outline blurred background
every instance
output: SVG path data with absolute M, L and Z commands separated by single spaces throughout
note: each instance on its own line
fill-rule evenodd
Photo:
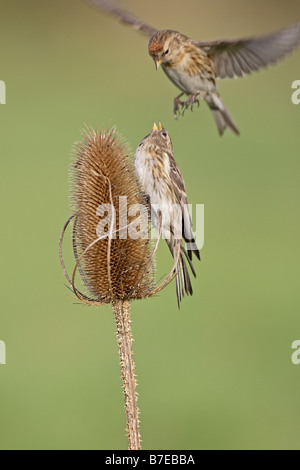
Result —
M 115 125 L 134 150 L 152 127 L 153 120 L 161 120 L 172 136 L 175 156 L 184 176 L 190 204 L 205 204 L 205 243 L 192 298 L 184 299 L 180 313 L 177 308 L 174 284 L 156 298 L 133 304 L 132 321 L 143 445 L 143 449 L 300 449 L 300 368 L 291 363 L 291 343 L 300 337 L 299 294 L 300 257 L 299 238 L 300 106 L 291 104 L 292 82 L 300 79 L 300 51 L 278 65 L 249 78 L 219 83 L 219 90 L 241 131 L 239 139 L 228 131 L 221 140 L 210 112 L 205 104 L 174 122 L 172 115 L 173 99 L 178 92 L 161 71 L 157 72 L 147 52 L 147 38 L 79 0 L 0 0 L 0 40 L 1 60 L 0 79 L 6 82 L 8 104 L 0 105 L 1 197 L 1 294 L 0 339 L 7 344 L 7 365 L 0 366 L 0 449 L 126 449 L 125 419 L 114 320 L 110 306 L 101 308 L 78 305 L 66 288 L 58 257 L 58 241 L 61 229 L 69 214 L 69 161 L 74 142 L 82 138 L 81 130 L 88 124 L 100 129 Z M 269 33 L 300 19 L 299 0 L 185 0 L 151 1 L 123 0 L 123 5 L 150 24 L 161 29 L 177 29 L 195 39 L 209 40 Z M 158 259 L 158 275 L 167 273 L 171 265 L 168 250 L 161 246 Z M 72 238 L 68 233 L 65 244 L 68 267 L 72 267 L 69 246 Z

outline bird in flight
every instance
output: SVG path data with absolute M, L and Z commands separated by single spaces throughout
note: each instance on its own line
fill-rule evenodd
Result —
M 150 36 L 148 51 L 158 69 L 160 65 L 170 80 L 181 90 L 181 94 L 174 99 L 174 117 L 177 118 L 181 109 L 183 114 L 189 107 L 193 109 L 194 104 L 199 102 L 199 98 L 205 100 L 213 113 L 220 135 L 223 135 L 227 128 L 231 129 L 235 134 L 239 135 L 239 131 L 223 101 L 218 93 L 216 80 L 220 79 L 242 77 L 278 61 L 294 51 L 300 44 L 300 22 L 272 34 L 254 38 L 231 40 L 219 40 L 210 42 L 200 41 L 195 41 L 177 31 L 167 30 L 159 31 L 137 19 L 112 0 L 88 0 L 94 4 L 115 17 L 123 23 Z M 185 93 L 189 97 L 184 101 L 180 100 Z
M 189 210 L 184 180 L 173 155 L 173 148 L 170 136 L 160 122 L 159 127 L 154 123 L 152 132 L 144 138 L 135 152 L 134 163 L 136 175 L 142 190 L 149 198 L 151 206 L 153 225 L 159 230 L 161 224 L 162 234 L 165 239 L 173 257 L 176 261 L 175 271 L 176 275 L 176 291 L 178 304 L 180 308 L 180 302 L 185 294 L 192 296 L 193 292 L 189 272 L 187 268 L 186 260 L 195 278 L 196 274 L 192 263 L 193 253 L 200 261 L 200 254 L 193 235 L 191 218 Z M 186 242 L 186 250 L 183 243 Z

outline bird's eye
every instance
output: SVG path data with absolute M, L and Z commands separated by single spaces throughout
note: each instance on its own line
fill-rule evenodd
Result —
M 164 55 L 167 55 L 169 53 L 169 49 L 167 49 L 164 53 Z
M 165 132 L 163 132 L 162 135 L 165 139 L 167 137 L 167 133 Z

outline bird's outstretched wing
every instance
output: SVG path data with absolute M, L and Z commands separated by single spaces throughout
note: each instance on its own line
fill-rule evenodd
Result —
M 91 4 L 95 5 L 104 11 L 115 17 L 123 23 L 131 27 L 144 33 L 149 36 L 153 36 L 158 30 L 144 23 L 140 20 L 136 18 L 130 13 L 124 9 L 117 3 L 113 0 L 86 0 Z
M 218 78 L 229 78 L 240 77 L 258 70 L 270 64 L 273 64 L 282 59 L 300 45 L 300 22 L 294 24 L 287 28 L 272 34 L 255 38 L 243 39 L 232 41 L 218 41 L 210 42 L 192 41 L 196 46 L 204 50 L 213 61 L 215 73 Z

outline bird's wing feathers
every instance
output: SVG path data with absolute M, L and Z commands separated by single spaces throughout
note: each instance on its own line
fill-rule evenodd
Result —
M 130 26 L 134 29 L 139 30 L 146 34 L 150 36 L 154 35 L 158 30 L 144 23 L 135 17 L 124 9 L 113 0 L 86 0 L 89 2 L 100 8 L 104 11 L 114 16 L 118 19 L 123 23 Z
M 233 41 L 218 41 L 210 42 L 192 41 L 196 46 L 204 50 L 213 61 L 216 77 L 221 78 L 229 78 L 240 77 L 258 70 L 270 64 L 275 63 L 293 51 L 296 47 L 300 45 L 300 23 L 295 23 L 289 27 L 280 31 L 266 36 L 255 38 L 244 39 Z
M 170 179 L 172 182 L 172 187 L 175 194 L 176 202 L 178 204 L 180 204 L 183 210 L 182 215 L 183 230 L 184 238 L 187 240 L 192 241 L 194 238 L 192 230 L 192 219 L 189 211 L 187 195 L 183 177 L 175 160 L 173 156 L 169 155 L 170 165 Z
M 176 198 L 176 202 L 179 204 L 187 204 L 187 201 L 186 190 L 183 177 L 177 164 L 172 154 L 168 153 L 170 168 L 170 180 L 172 183 Z

